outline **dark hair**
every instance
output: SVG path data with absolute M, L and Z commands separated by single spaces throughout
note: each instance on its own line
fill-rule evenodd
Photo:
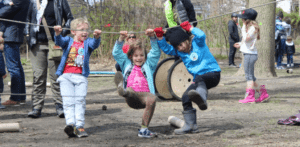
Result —
M 145 58 L 146 61 L 147 57 L 147 53 L 146 49 L 143 49 L 142 44 L 142 43 L 139 39 L 135 41 L 132 43 L 130 43 L 129 48 L 127 54 L 128 59 L 130 59 L 133 64 L 132 56 L 136 50 L 144 50 Z
M 281 11 L 279 11 L 277 15 L 279 17 L 282 19 L 283 17 L 283 12 Z
M 289 17 L 285 17 L 284 19 L 287 24 L 291 24 L 291 19 Z
M 172 4 L 172 8 L 175 6 L 176 2 L 176 0 L 170 0 L 170 1 Z
M 233 17 L 237 17 L 237 14 L 236 13 L 232 13 L 231 15 L 231 19 Z

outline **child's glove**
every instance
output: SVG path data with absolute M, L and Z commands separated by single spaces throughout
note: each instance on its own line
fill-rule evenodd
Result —
M 164 33 L 162 29 L 162 27 L 157 27 L 159 28 L 155 28 L 154 30 L 156 34 L 157 37 L 163 37 L 163 33 Z
M 187 21 L 184 22 L 179 25 L 185 30 L 188 32 L 189 32 L 191 27 L 192 27 L 190 23 Z

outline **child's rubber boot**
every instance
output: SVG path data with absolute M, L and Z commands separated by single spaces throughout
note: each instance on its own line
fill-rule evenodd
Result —
M 270 98 L 268 93 L 267 92 L 266 88 L 265 90 L 265 85 L 261 85 L 260 88 L 259 92 L 260 94 L 259 98 L 254 102 L 262 102 L 266 101 Z
M 196 103 L 198 106 L 200 110 L 206 110 L 207 108 L 207 104 L 206 99 L 207 101 L 207 96 L 208 90 L 207 92 L 206 84 L 203 82 L 199 82 L 197 87 L 196 90 L 191 90 L 188 92 L 188 96 L 191 101 Z
M 246 94 L 245 99 L 241 100 L 239 100 L 239 103 L 255 103 L 255 90 L 250 88 L 246 90 Z
M 191 109 L 193 110 L 184 111 L 182 112 L 184 117 L 185 122 L 183 127 L 179 129 L 175 129 L 174 132 L 176 135 L 180 135 L 188 133 L 197 133 L 199 132 L 198 127 L 196 121 L 197 121 L 196 118 L 197 118 L 196 115 L 196 109 Z

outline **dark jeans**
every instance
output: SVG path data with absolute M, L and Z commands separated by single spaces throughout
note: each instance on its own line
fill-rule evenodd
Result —
M 0 76 L 0 93 L 4 92 L 3 91 L 4 89 L 4 85 L 2 76 Z M 0 99 L 1 98 L 1 94 L 0 95 Z
M 280 46 L 280 48 L 278 52 L 277 61 L 277 66 L 282 66 L 282 63 L 281 65 L 283 58 L 283 54 L 285 53 L 285 49 L 286 45 L 285 43 L 286 39 L 281 39 Z
M 293 62 L 293 54 L 287 54 L 287 64 L 292 64 Z
M 203 82 L 205 83 L 206 87 L 207 90 L 214 87 L 218 85 L 220 80 L 220 72 L 210 72 L 202 75 L 198 75 L 195 79 L 195 83 L 190 85 L 185 92 L 182 97 L 182 103 L 184 111 L 192 110 L 193 109 L 192 104 L 188 96 L 188 92 L 191 90 L 196 90 L 197 86 L 198 88 L 198 83 Z
M 230 44 L 229 60 L 229 65 L 232 64 L 234 64 L 234 59 L 236 51 L 236 49 L 233 45 L 236 43 L 234 42 L 229 42 Z
M 20 94 L 24 94 L 26 93 L 25 86 L 25 77 L 23 69 L 21 62 L 20 56 L 20 52 L 19 48 L 21 44 L 19 43 L 4 43 L 4 52 L 5 56 L 6 64 L 7 69 L 10 74 L 11 80 L 11 93 Z M 26 100 L 26 95 L 11 95 L 9 99 L 15 101 Z M 3 58 L 2 54 L 1 56 L 0 54 L 0 58 Z

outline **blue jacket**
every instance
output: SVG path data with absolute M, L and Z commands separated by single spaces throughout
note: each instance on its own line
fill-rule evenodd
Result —
M 221 70 L 217 62 L 214 57 L 211 53 L 205 42 L 205 40 L 206 36 L 204 32 L 198 28 L 194 27 L 191 32 L 194 36 L 193 41 L 192 39 L 192 44 L 190 53 L 181 52 L 176 50 L 172 45 L 168 44 L 164 37 L 163 39 L 158 41 L 158 44 L 160 48 L 161 48 L 163 52 L 169 55 L 179 55 L 181 58 L 187 69 L 189 73 L 193 75 L 194 79 L 195 79 L 197 75 L 202 75 L 206 73 L 213 72 L 220 72 Z
M 147 59 L 143 65 L 142 66 L 142 71 L 145 71 L 145 76 L 147 80 L 150 92 L 153 94 L 155 94 L 155 90 L 154 86 L 153 75 L 155 71 L 157 64 L 160 58 L 161 52 L 159 48 L 157 43 L 157 39 L 151 38 L 150 41 L 152 49 L 150 51 L 147 55 Z M 122 42 L 120 42 L 117 40 L 113 49 L 112 54 L 115 59 L 120 66 L 123 74 L 123 77 L 125 77 L 125 74 L 128 73 L 129 70 L 132 70 L 132 65 L 133 65 L 130 59 L 128 59 L 127 55 L 122 51 L 122 47 L 124 43 L 124 41 Z M 124 78 L 124 83 L 127 83 L 127 80 L 126 82 Z M 124 88 L 126 88 L 126 84 L 124 84 Z
M 14 4 L 13 6 L 5 6 L 1 8 L 0 9 L 0 18 L 8 19 L 16 21 L 20 21 L 24 22 L 26 18 L 27 13 L 30 2 L 30 0 L 12 0 Z M 24 36 L 23 32 L 24 30 L 25 24 L 3 21 L 3 25 L 5 26 L 4 37 L 5 42 L 12 42 L 19 43 L 23 43 Z
M 54 35 L 55 43 L 55 44 L 63 48 L 63 54 L 61 60 L 61 61 L 55 74 L 59 76 L 62 75 L 64 70 L 66 61 L 72 44 L 74 43 L 73 38 L 69 37 L 70 36 L 63 37 L 61 35 L 55 36 Z M 91 38 L 87 38 L 84 42 L 84 63 L 82 73 L 83 76 L 88 77 L 89 73 L 90 75 L 89 64 L 89 59 L 92 52 L 93 51 L 97 48 L 99 47 L 101 40 L 99 36 L 99 39 Z

